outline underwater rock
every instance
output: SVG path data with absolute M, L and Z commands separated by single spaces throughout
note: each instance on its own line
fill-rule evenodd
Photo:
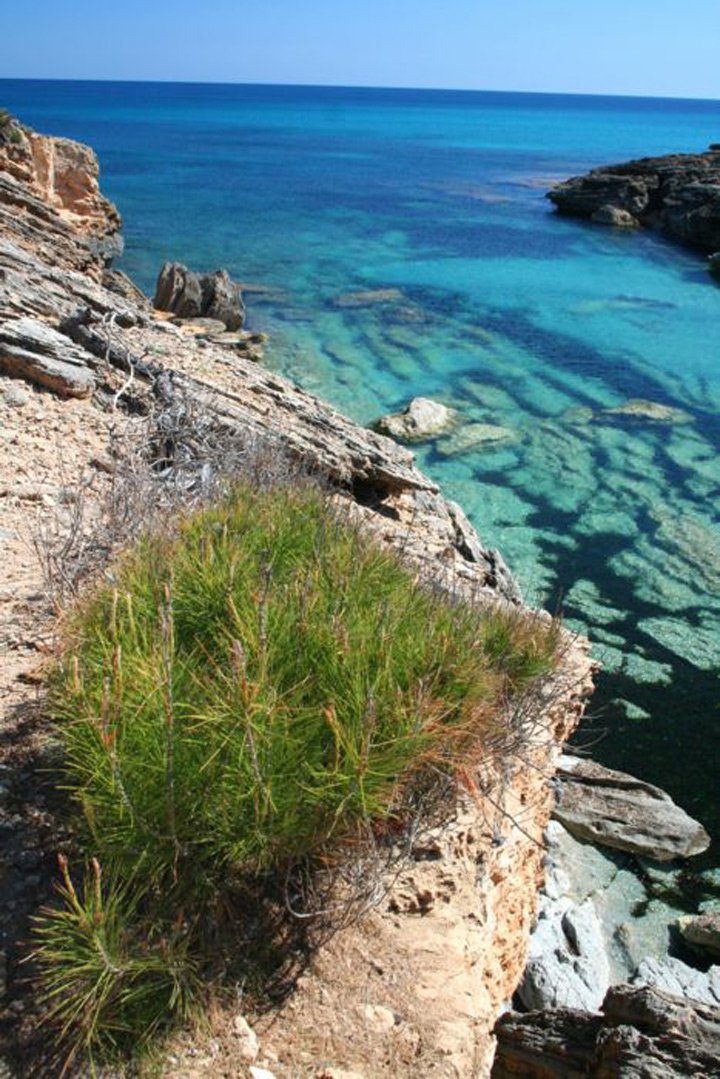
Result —
M 514 432 L 508 428 L 502 426 L 482 423 L 473 423 L 462 427 L 458 432 L 451 436 L 442 440 L 437 447 L 437 452 L 444 457 L 453 456 L 495 445 L 515 438 Z
M 377 420 L 372 426 L 378 432 L 402 441 L 412 442 L 432 439 L 447 429 L 458 415 L 454 410 L 429 398 L 418 397 L 411 400 L 407 406 L 399 413 L 385 415 Z
M 336 306 L 342 308 L 350 308 L 370 306 L 380 304 L 391 304 L 400 302 L 406 299 L 401 290 L 396 288 L 381 288 L 377 289 L 357 290 L 338 295 L 332 302 Z
M 683 424 L 692 422 L 690 415 L 679 408 L 641 399 L 632 399 L 620 406 L 603 410 L 603 414 L 641 419 L 659 423 Z
M 590 761 L 563 755 L 558 771 L 559 791 L 554 816 L 576 837 L 634 853 L 659 861 L 668 861 L 678 857 L 688 857 L 703 852 L 710 845 L 710 838 L 702 825 L 687 814 L 662 790 L 622 772 L 611 770 Z

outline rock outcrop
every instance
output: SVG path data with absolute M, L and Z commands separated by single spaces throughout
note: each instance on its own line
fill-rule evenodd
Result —
M 626 228 L 640 225 L 657 229 L 675 239 L 711 254 L 720 251 L 720 149 L 713 147 L 704 153 L 667 155 L 597 168 L 585 175 L 571 178 L 551 189 L 546 195 L 562 213 L 592 219 L 597 222 Z
M 554 816 L 576 837 L 660 861 L 689 857 L 702 852 L 710 846 L 710 837 L 700 823 L 691 818 L 659 788 L 621 772 L 608 769 L 591 761 L 565 756 L 561 761 L 557 776 L 559 787 Z
M 166 262 L 159 273 L 154 300 L 155 309 L 171 312 L 181 319 L 213 319 L 221 323 L 220 329 L 239 330 L 244 324 L 245 310 L 240 287 L 232 282 L 226 271 L 220 270 L 213 273 L 196 273 L 180 263 Z
M 717 1079 L 720 1073 L 720 1008 L 687 1002 L 655 989 L 618 986 L 607 992 L 600 1015 L 568 1009 L 530 1013 L 526 1015 L 509 1013 L 501 1017 L 496 1027 L 498 1046 L 491 1079 L 655 1079 Z

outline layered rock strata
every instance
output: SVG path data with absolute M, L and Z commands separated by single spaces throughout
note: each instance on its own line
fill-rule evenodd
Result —
M 546 195 L 562 213 L 591 219 L 601 224 L 624 227 L 644 226 L 656 229 L 677 240 L 711 254 L 720 251 L 720 148 L 713 146 L 705 152 L 694 154 L 672 154 L 660 157 L 650 157 L 615 165 L 599 167 L 582 176 L 573 177 L 551 189 Z
M 601 1015 L 567 1009 L 504 1016 L 497 1025 L 498 1049 L 491 1079 L 653 1079 L 675 1079 L 679 1076 L 715 1079 L 720 1075 L 720 1008 L 685 1001 L 655 989 L 618 986 L 606 993 Z
M 435 484 L 417 469 L 411 451 L 352 422 L 285 379 L 263 369 L 237 349 L 211 335 L 207 340 L 157 314 L 124 276 L 107 268 L 107 254 L 119 237 L 119 215 L 97 191 L 97 163 L 90 150 L 59 145 L 23 130 L 21 142 L 0 143 L 0 383 L 11 391 L 30 383 L 30 393 L 3 394 L 3 424 L 11 457 L 38 451 L 21 409 L 36 410 L 64 432 L 64 454 L 76 467 L 89 466 L 103 432 L 110 432 L 119 414 L 131 425 L 133 413 L 181 399 L 204 412 L 220 430 L 263 441 L 321 474 L 378 542 L 394 546 L 435 585 L 465 590 L 480 601 L 518 605 L 522 598 L 499 553 L 484 546 L 459 506 L 445 501 Z M 325 1066 L 355 1066 L 367 1078 L 417 1075 L 418 1061 L 427 1061 L 426 1074 L 449 1078 L 488 1074 L 494 1018 L 521 978 L 543 867 L 542 837 L 552 806 L 551 778 L 562 744 L 577 723 L 592 688 L 592 667 L 583 641 L 567 642 L 556 678 L 514 723 L 525 739 L 523 754 L 490 764 L 482 777 L 471 776 L 454 821 L 415 849 L 405 871 L 388 883 L 387 901 L 320 955 L 289 1003 L 274 1016 L 272 1040 L 289 1031 L 298 1056 L 273 1069 L 280 1079 L 306 1067 L 308 1053 Z M 32 492 L 33 462 L 29 459 L 24 486 L 10 475 L 0 492 L 7 509 L 0 537 L 3 558 L 10 567 L 22 564 L 22 505 L 30 497 L 42 520 L 64 496 L 62 455 L 43 451 L 43 489 L 36 499 Z M 27 564 L 0 598 L 18 618 L 42 587 L 38 571 Z M 7 665 L 0 677 L 0 699 L 16 713 L 21 692 L 17 680 L 29 677 L 38 657 L 21 649 L 22 659 Z M 366 1017 L 355 1017 L 357 994 L 371 991 L 372 1005 L 396 1016 L 379 1034 Z M 48 633 L 48 613 L 22 614 L 24 636 Z M 339 985 L 336 964 L 351 961 Z M 319 1000 L 324 1022 L 317 1024 Z

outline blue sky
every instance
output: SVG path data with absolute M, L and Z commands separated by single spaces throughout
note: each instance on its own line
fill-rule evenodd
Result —
M 30 3 L 5 3 L 0 22 L 3 42 L 0 77 L 153 79 L 189 81 L 306 83 L 658 95 L 715 98 L 720 96 L 720 0 L 606 0 L 593 6 L 573 0 L 177 0 L 91 0 L 34 0 Z

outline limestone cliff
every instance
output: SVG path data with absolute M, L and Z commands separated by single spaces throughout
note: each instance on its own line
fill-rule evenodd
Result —
M 7 730 L 22 744 L 22 717 L 39 651 L 32 642 L 49 634 L 50 612 L 32 602 L 43 582 L 23 543 L 23 522 L 31 500 L 42 523 L 64 497 L 68 464 L 78 471 L 96 466 L 102 487 L 104 445 L 118 400 L 129 409 L 124 420 L 180 392 L 225 430 L 263 439 L 320 473 L 379 542 L 391 544 L 437 585 L 464 589 L 479 602 L 520 603 L 519 592 L 499 553 L 484 547 L 459 506 L 446 502 L 435 484 L 417 469 L 412 453 L 383 436 L 359 427 L 323 402 L 251 361 L 235 345 L 203 340 L 154 311 L 127 280 L 106 268 L 108 244 L 117 244 L 119 213 L 99 194 L 97 160 L 87 147 L 22 131 L 22 141 L 0 140 L 0 406 L 5 453 L 0 455 L 1 555 L 10 572 L 0 602 L 3 624 L 14 627 L 0 641 L 11 658 L 0 673 L 0 698 Z M 558 674 L 516 723 L 523 736 L 523 753 L 471 776 L 451 822 L 419 840 L 398 876 L 388 880 L 384 899 L 363 920 L 322 949 L 292 996 L 269 1017 L 255 1017 L 260 1043 L 253 1058 L 281 1079 L 300 1074 L 333 1076 L 350 1067 L 365 1078 L 424 1076 L 476 1078 L 489 1074 L 494 1020 L 521 978 L 543 870 L 543 834 L 552 806 L 551 780 L 560 748 L 575 726 L 592 689 L 592 667 L 584 642 L 567 640 Z M 207 1045 L 177 1046 L 168 1073 L 180 1077 L 248 1075 L 248 1057 L 239 1055 L 237 1030 L 220 1027 Z M 26 888 L 20 878 L 16 906 L 5 911 L 10 997 L 22 975 L 17 965 L 27 912 L 44 888 L 38 874 Z M 33 827 L 34 813 L 17 795 L 14 841 Z M 40 425 L 55 431 L 64 453 L 37 434 Z

